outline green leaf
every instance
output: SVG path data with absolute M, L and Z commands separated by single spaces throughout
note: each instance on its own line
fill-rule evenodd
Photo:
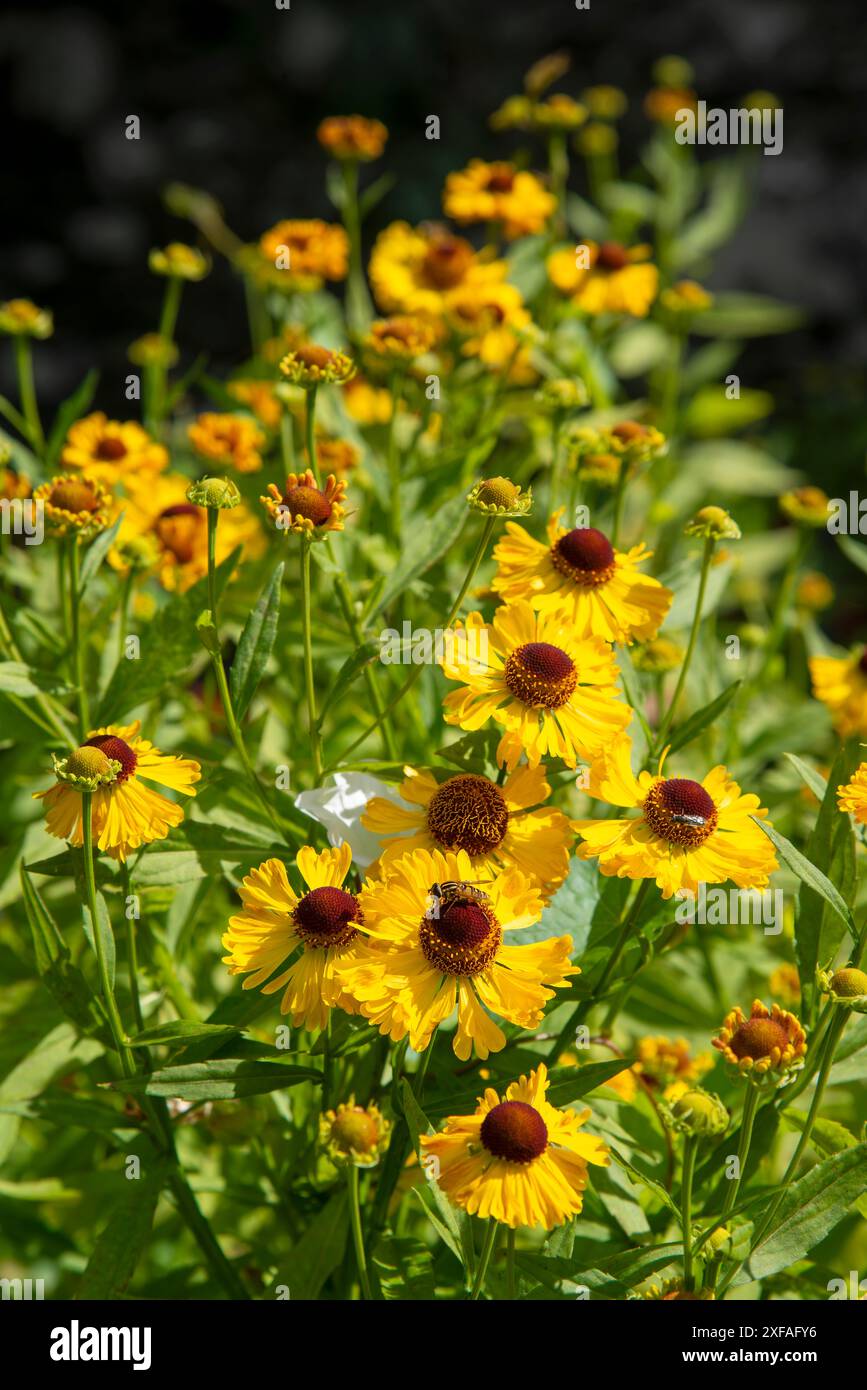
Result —
M 342 1263 L 348 1231 L 347 1195 L 345 1187 L 338 1190 L 310 1223 L 289 1254 L 287 1267 L 290 1272 L 289 1293 L 293 1301 L 316 1300 L 329 1275 Z
M 60 405 L 47 442 L 45 458 L 46 467 L 51 471 L 60 453 L 62 445 L 70 426 L 86 413 L 95 393 L 99 375 L 96 370 L 90 370 L 73 394 Z
M 711 307 L 695 317 L 691 330 L 698 335 L 716 337 L 754 337 L 793 331 L 803 323 L 804 315 L 800 309 L 766 296 L 736 292 L 719 292 Z
M 111 1083 L 114 1088 L 126 1092 L 192 1101 L 236 1099 L 288 1088 L 309 1081 L 320 1084 L 323 1074 L 318 1070 L 274 1062 L 247 1061 L 234 1059 L 220 1059 L 201 1063 L 171 1066 L 157 1069 L 150 1073 L 139 1074 Z
M 230 675 L 230 690 L 236 718 L 240 721 L 252 700 L 266 667 L 274 645 L 279 617 L 281 587 L 284 565 L 281 561 L 275 569 L 270 581 L 265 587 L 242 632 Z
M 466 1212 L 452 1206 L 436 1181 L 429 1177 L 427 1185 L 444 1231 L 434 1220 L 432 1213 L 427 1212 L 442 1238 L 455 1255 L 468 1268 L 472 1268 L 472 1237 L 470 1219 Z M 401 1101 L 414 1150 L 421 1160 L 423 1153 L 420 1143 L 420 1135 L 434 1133 L 433 1126 L 417 1104 L 410 1084 L 404 1079 L 401 1084 Z
M 429 1248 L 419 1240 L 411 1237 L 400 1237 L 393 1236 L 378 1240 L 371 1270 L 384 1301 L 400 1300 L 431 1301 L 436 1298 L 434 1269 Z
M 22 897 L 30 929 L 37 969 L 41 979 L 57 1004 L 82 1034 L 99 1038 L 103 1045 L 113 1048 L 113 1041 L 108 1021 L 101 1003 L 96 997 L 80 969 L 71 962 L 70 955 L 52 915 L 22 864 L 21 869 Z
M 867 1190 L 867 1143 L 860 1143 L 826 1159 L 812 1168 L 788 1189 L 769 1230 L 754 1249 L 745 1268 L 737 1277 L 736 1282 L 743 1283 L 769 1276 L 801 1260 L 831 1232 L 847 1214 L 853 1205 Z
M 159 1166 L 144 1178 L 124 1182 L 125 1191 L 112 1210 L 107 1222 L 97 1238 L 76 1296 L 81 1300 L 115 1300 L 123 1295 L 149 1242 L 157 1203 L 164 1179 L 164 1169 Z
M 696 712 L 682 725 L 677 728 L 670 741 L 670 752 L 673 753 L 684 747 L 696 738 L 708 727 L 713 724 L 735 696 L 743 681 L 736 680 L 727 687 L 711 702 Z
M 419 544 L 417 537 L 413 536 L 391 573 L 379 597 L 376 612 L 386 608 L 432 565 L 436 563 L 457 539 L 468 510 L 464 494 L 460 494 L 437 508 L 435 515 L 427 524 L 423 544 Z
M 87 585 L 96 573 L 114 542 L 126 514 L 122 510 L 113 525 L 99 534 L 93 542 L 87 548 L 81 567 L 79 585 L 79 594 L 83 593 Z
M 375 180 L 365 189 L 361 193 L 358 200 L 359 217 L 363 221 L 369 214 L 388 193 L 394 187 L 397 180 L 395 174 L 385 173 Z
M 110 918 L 105 900 L 101 892 L 96 892 L 97 920 L 95 928 L 99 933 L 110 983 L 113 989 L 115 984 L 116 954 L 115 943 Z M 95 955 L 97 954 L 94 936 L 94 926 L 92 922 L 89 908 L 82 907 L 82 926 Z
M 0 1198 L 8 1200 L 39 1203 L 48 1202 L 54 1203 L 79 1202 L 81 1195 L 79 1191 L 64 1186 L 62 1179 L 54 1178 L 17 1181 L 0 1181 Z
M 192 1020 L 177 1019 L 145 1029 L 128 1039 L 133 1047 L 139 1047 L 166 1044 L 174 1042 L 190 1043 L 195 1041 L 208 1040 L 226 1041 L 236 1036 L 240 1030 L 229 1025 L 203 1023 Z
M 773 843 L 781 859 L 807 887 L 821 896 L 854 935 L 855 930 L 851 912 L 833 883 L 788 840 L 766 822 L 755 816 L 750 816 L 754 822 Z
M 824 801 L 829 783 L 815 770 L 794 754 L 786 753 L 786 757 L 793 765 L 808 788 L 816 797 L 820 804 Z
M 362 643 L 344 662 L 334 679 L 320 709 L 319 718 L 320 725 L 329 709 L 340 700 L 353 683 L 357 675 L 380 656 L 382 648 L 379 639 L 372 639 Z
M 570 1068 L 556 1068 L 550 1075 L 550 1086 L 547 1099 L 550 1104 L 559 1107 L 565 1106 L 595 1090 L 611 1078 L 632 1066 L 635 1059 L 627 1056 L 622 1058 L 590 1063 Z
M 158 611 L 142 633 L 140 658 L 135 660 L 121 660 L 115 668 L 95 722 L 106 723 L 118 720 L 135 707 L 157 698 L 170 683 L 178 680 L 200 650 L 195 628 L 196 619 L 208 602 L 207 579 L 203 578 L 183 594 L 174 596 Z M 217 567 L 216 582 L 218 596 L 227 583 L 238 562 L 238 548 Z
M 845 556 L 862 571 L 867 573 L 867 547 L 853 540 L 849 537 L 841 534 L 838 538 L 838 543 Z
M 39 671 L 23 663 L 15 661 L 0 662 L 0 691 L 22 697 L 30 697 L 45 692 L 60 694 L 67 694 L 71 689 L 58 674 Z
M 613 1159 L 636 1183 L 645 1187 L 665 1206 L 674 1214 L 679 1222 L 681 1218 L 679 1208 L 671 1196 L 662 1184 L 642 1172 L 631 1164 L 613 1145 L 608 1145 Z

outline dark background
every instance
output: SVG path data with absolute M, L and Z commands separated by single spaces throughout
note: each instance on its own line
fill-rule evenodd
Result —
M 55 310 L 57 336 L 37 348 L 39 388 L 48 406 L 68 394 L 92 362 L 103 370 L 98 404 L 122 412 L 127 344 L 156 325 L 161 288 L 145 268 L 148 249 L 171 238 L 195 239 L 191 227 L 165 214 L 159 192 L 172 179 L 209 189 L 224 204 L 230 226 L 249 240 L 282 216 L 336 215 L 324 195 L 324 161 L 313 134 L 322 115 L 357 111 L 384 119 L 391 133 L 385 162 L 400 182 L 377 211 L 367 234 L 396 216 L 417 220 L 437 214 L 444 175 L 474 155 L 506 154 L 514 137 L 490 133 L 486 119 L 506 95 L 519 90 L 526 66 L 554 48 L 571 51 L 574 70 L 556 85 L 576 95 L 590 82 L 622 85 L 632 103 L 623 130 L 622 167 L 634 163 L 647 127 L 640 108 L 655 58 L 678 52 L 694 63 L 698 95 L 726 107 L 757 87 L 777 93 L 785 107 L 785 145 L 779 158 L 759 158 L 756 204 L 709 279 L 711 286 L 772 294 L 805 307 L 810 317 L 804 331 L 751 346 L 744 363 L 744 381 L 776 392 L 782 419 L 797 418 L 788 460 L 829 485 L 828 469 L 864 472 L 863 380 L 856 366 L 865 359 L 865 126 L 863 111 L 867 57 L 867 20 L 862 0 L 591 0 L 591 9 L 577 12 L 571 0 L 362 0 L 295 0 L 282 12 L 269 0 L 203 0 L 199 3 L 12 4 L 0 18 L 0 108 L 3 136 L 0 298 L 24 295 Z M 206 282 L 187 291 L 179 326 L 185 356 L 205 348 L 216 371 L 236 361 L 247 334 L 239 288 L 225 265 Z M 439 114 L 443 133 L 439 143 L 424 139 L 424 118 Z M 141 141 L 124 139 L 124 117 L 141 117 Z M 12 386 L 8 353 L 0 353 L 0 391 Z

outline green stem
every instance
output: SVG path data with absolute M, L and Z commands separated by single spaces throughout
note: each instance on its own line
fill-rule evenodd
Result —
M 724 1226 L 729 1215 L 735 1206 L 746 1166 L 759 1099 L 759 1089 L 751 1083 L 747 1083 L 747 1092 L 741 1119 L 740 1140 L 737 1157 L 738 1168 L 736 1178 L 730 1182 L 718 1224 Z M 718 1297 L 721 1299 L 739 1266 L 735 1265 L 722 1284 Z M 720 1272 L 720 1266 L 716 1266 L 710 1276 L 709 1287 L 714 1290 Z
M 130 873 L 127 863 L 123 862 L 121 866 L 121 879 L 124 908 L 124 918 L 126 926 L 127 961 L 133 1016 L 137 1032 L 143 1032 L 144 1024 L 138 979 L 138 960 L 135 919 L 129 915 L 129 905 L 127 900 L 131 895 Z
M 471 1301 L 477 1301 L 482 1291 L 491 1257 L 499 1234 L 499 1225 L 493 1218 L 488 1218 L 488 1226 L 471 1293 Z
M 549 1055 L 548 1064 L 549 1069 L 554 1066 L 574 1035 L 576 1029 L 603 995 L 629 940 L 639 916 L 645 899 L 652 883 L 651 879 L 643 879 L 640 884 L 629 910 L 625 915 L 620 933 L 604 970 L 590 997 L 577 1006 L 556 1040 Z
M 692 1264 L 692 1238 L 691 1234 L 692 1216 L 692 1191 L 697 1149 L 697 1138 L 693 1135 L 686 1135 L 684 1142 L 681 1188 L 681 1207 L 683 1248 L 684 1286 L 687 1291 L 692 1291 L 694 1284 Z
M 495 525 L 495 517 L 487 517 L 485 523 L 483 532 L 459 593 L 443 626 L 447 631 L 455 620 L 468 590 L 482 561 Z M 345 759 L 376 730 L 383 721 L 391 716 L 394 711 L 419 678 L 424 668 L 422 664 L 414 665 L 406 681 L 383 711 L 349 746 L 341 757 Z
M 14 340 L 16 364 L 20 400 L 23 414 L 27 427 L 28 441 L 37 455 L 41 456 L 45 449 L 45 439 L 39 412 L 34 382 L 33 371 L 32 348 L 30 340 L 24 336 L 16 336 Z
M 389 516 L 392 536 L 398 544 L 401 538 L 402 522 L 401 478 L 400 458 L 397 443 L 397 419 L 402 398 L 403 376 L 399 371 L 392 375 L 389 385 L 392 403 L 392 407 L 387 429 L 387 443 L 386 450 L 390 495 L 390 503 Z
M 250 785 L 276 833 L 281 839 L 286 840 L 285 832 L 262 787 L 246 747 L 242 731 L 235 715 L 222 658 L 222 650 L 210 654 L 229 733 Z M 208 590 L 211 619 L 214 628 L 218 629 L 218 615 L 216 589 L 216 545 L 219 508 L 208 507 Z
M 391 721 L 385 716 L 385 707 L 376 678 L 370 667 L 366 665 L 364 670 L 365 682 L 376 717 L 383 722 L 383 739 L 386 756 L 394 761 L 398 755 L 398 747 Z M 365 640 L 363 629 L 355 611 L 346 575 L 341 569 L 335 578 L 335 585 L 339 603 L 353 639 L 358 647 L 362 646 Z
M 421 1104 L 425 1081 L 436 1039 L 437 1028 L 435 1028 L 428 1045 L 422 1054 L 413 1082 L 413 1096 L 420 1107 Z
M 302 617 L 304 652 L 304 668 L 309 730 L 313 768 L 314 785 L 319 786 L 322 779 L 322 766 L 320 733 L 316 710 L 316 700 L 313 669 L 312 629 L 311 606 L 310 543 L 302 537 L 301 560 Z
M 309 468 L 318 486 L 319 482 L 318 462 L 315 444 L 315 421 L 316 401 L 318 389 L 318 385 L 312 385 L 306 389 L 306 401 L 305 424 L 306 448 Z
M 79 548 L 77 538 L 73 536 L 69 548 L 70 580 L 71 638 L 74 680 L 77 688 L 76 697 L 79 719 L 79 730 L 81 739 L 86 738 L 89 726 L 89 705 L 84 673 L 84 657 L 80 626 L 80 587 Z
M 805 527 L 801 531 L 785 569 L 778 588 L 771 628 L 765 648 L 761 667 L 757 679 L 760 683 L 766 675 L 771 662 L 781 645 L 784 637 L 786 620 L 790 606 L 798 572 L 809 548 L 811 537 L 810 531 Z
M 514 1228 L 509 1227 L 507 1234 L 506 1269 L 507 1297 L 509 1301 L 515 1301 L 517 1296 L 517 1287 L 515 1262 L 516 1234 Z
M 683 691 L 695 648 L 700 627 L 708 577 L 716 540 L 709 535 L 705 540 L 696 606 L 687 649 L 672 698 L 657 735 L 655 751 L 658 755 L 662 751 Z
M 136 1069 L 132 1055 L 125 1041 L 125 1033 L 118 1009 L 110 979 L 98 911 L 93 852 L 92 793 L 86 791 L 81 793 L 82 800 L 81 811 L 83 842 L 83 862 L 86 896 L 102 996 L 115 1048 L 126 1076 L 134 1075 Z
M 367 1265 L 361 1219 L 359 1188 L 359 1173 L 356 1164 L 350 1164 L 347 1171 L 350 1219 L 358 1273 L 363 1299 L 372 1302 L 372 1295 Z

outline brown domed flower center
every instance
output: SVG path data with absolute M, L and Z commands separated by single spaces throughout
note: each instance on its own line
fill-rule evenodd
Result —
M 789 1038 L 785 1026 L 774 1018 L 754 1017 L 746 1020 L 736 1028 L 729 1045 L 731 1050 L 738 1059 L 747 1058 L 758 1059 L 771 1056 L 775 1049 L 784 1051 L 789 1043 Z
M 175 557 L 179 563 L 187 563 L 195 557 L 197 545 L 203 534 L 206 523 L 204 510 L 190 503 L 179 503 L 164 509 L 156 519 L 155 530 L 160 541 Z
M 697 782 L 681 777 L 656 782 L 647 795 L 643 808 L 644 818 L 654 833 L 672 844 L 687 848 L 694 848 L 703 843 L 716 828 L 718 816 L 716 806 L 707 791 Z
M 331 351 L 321 346 L 313 344 L 306 344 L 297 348 L 295 355 L 302 364 L 307 367 L 317 367 L 324 370 L 331 362 L 333 355 Z
M 117 777 L 117 783 L 125 781 L 135 772 L 137 765 L 137 755 L 129 744 L 121 738 L 115 735 L 99 735 L 89 739 L 81 746 L 100 749 L 107 758 L 120 763 L 121 770 Z
M 514 185 L 514 171 L 505 166 L 495 168 L 487 178 L 487 190 L 495 193 L 506 193 L 511 191 Z
M 499 788 L 485 777 L 471 774 L 461 774 L 450 779 L 437 789 L 430 802 L 427 815 L 428 829 L 437 843 L 449 850 L 464 850 L 472 856 L 490 851 L 501 843 L 507 831 L 509 816 L 505 800 Z
M 615 552 L 608 538 L 600 531 L 591 527 L 574 529 L 559 538 L 550 551 L 554 567 L 583 587 L 596 587 L 608 581 L 614 572 Z
M 432 240 L 425 255 L 423 265 L 425 275 L 429 283 L 438 289 L 447 289 L 459 284 L 473 260 L 473 253 L 471 245 L 463 239 L 444 234 L 436 237 Z
M 502 940 L 502 932 L 498 921 L 487 902 L 473 898 L 461 884 L 441 886 L 439 899 L 430 894 L 436 905 L 427 912 L 420 925 L 419 944 L 428 962 L 444 974 L 459 976 L 473 976 L 483 972 L 495 958 Z
M 363 918 L 355 896 L 350 892 L 331 886 L 324 886 L 313 889 L 300 899 L 294 910 L 294 920 L 295 926 L 305 945 L 314 948 L 331 948 L 344 946 L 357 935 L 357 924 Z
M 620 244 L 612 241 L 602 242 L 599 248 L 597 259 L 597 265 L 603 269 L 610 271 L 620 270 L 630 262 L 626 249 Z
M 546 1150 L 548 1143 L 548 1131 L 540 1113 L 531 1105 L 518 1101 L 505 1101 L 497 1105 L 485 1116 L 480 1129 L 481 1143 L 493 1156 L 514 1163 L 527 1164 L 540 1157 Z
M 95 489 L 88 480 L 71 478 L 58 481 L 51 489 L 49 502 L 53 506 L 72 513 L 93 513 L 98 510 L 99 502 Z
M 122 439 L 116 436 L 109 435 L 101 438 L 94 454 L 95 458 L 101 461 L 111 462 L 118 461 L 126 455 L 128 449 Z
M 646 436 L 649 432 L 647 427 L 635 421 L 623 421 L 613 427 L 611 431 L 612 436 L 624 443 L 631 443 Z
M 357 1106 L 351 1109 L 347 1108 L 338 1113 L 332 1125 L 331 1137 L 343 1148 L 363 1153 L 370 1152 L 376 1147 L 379 1137 L 379 1132 L 375 1118 L 361 1107 Z
M 519 701 L 534 708 L 556 709 L 566 704 L 573 694 L 578 682 L 578 673 L 571 658 L 557 646 L 542 641 L 522 645 L 509 654 L 505 663 L 504 678 L 509 689 Z
M 314 526 L 322 525 L 330 519 L 332 512 L 332 504 L 320 489 L 302 483 L 286 489 L 284 496 L 284 503 L 293 517 L 299 515 L 313 522 Z

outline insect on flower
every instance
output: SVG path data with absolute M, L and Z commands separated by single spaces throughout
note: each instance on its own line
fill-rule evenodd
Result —
M 429 896 L 429 907 L 424 916 L 429 920 L 434 920 L 439 918 L 442 903 L 444 899 L 461 900 L 489 901 L 489 895 L 470 882 L 462 880 L 435 882 L 431 885 Z

